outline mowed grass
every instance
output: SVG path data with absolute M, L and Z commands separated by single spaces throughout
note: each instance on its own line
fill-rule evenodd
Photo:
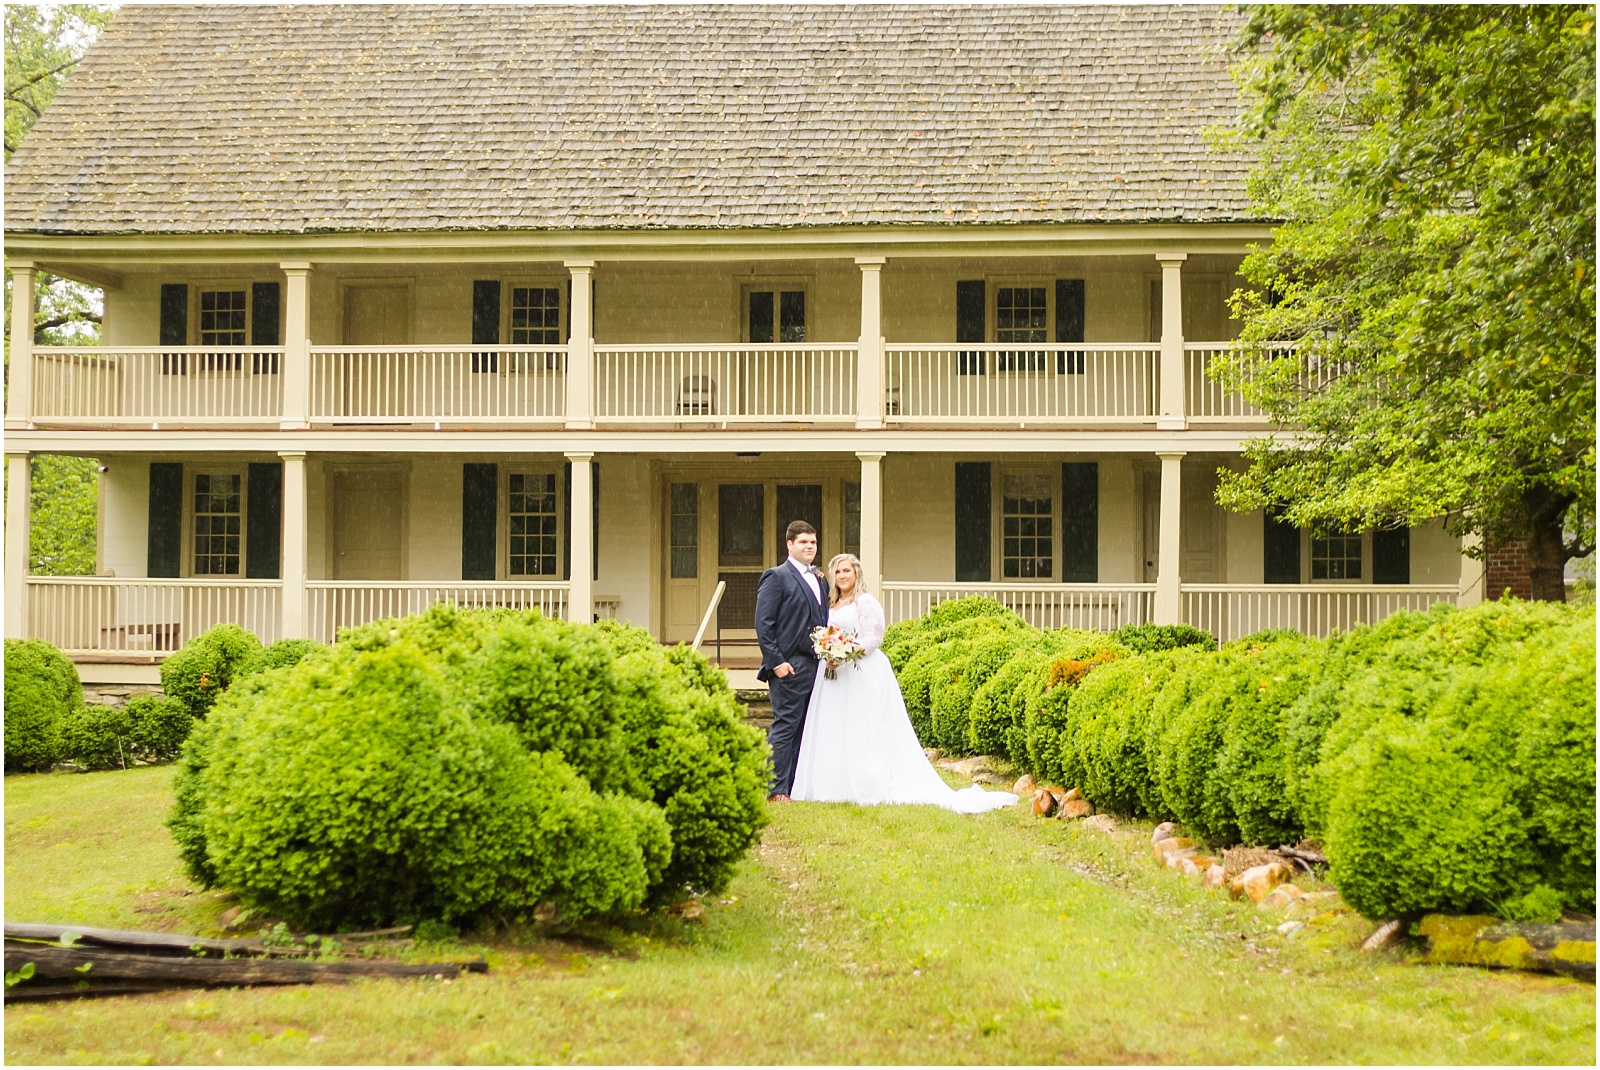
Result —
M 779 806 L 763 843 L 724 896 L 708 899 L 703 925 L 660 918 L 560 937 L 503 932 L 424 951 L 487 954 L 492 972 L 444 983 L 375 981 L 343 986 L 199 991 L 45 1004 L 14 1004 L 5 1011 L 9 1062 L 315 1063 L 512 1062 L 630 1063 L 994 1063 L 1161 1062 L 1594 1063 L 1595 998 L 1592 986 L 1543 976 L 1409 965 L 1401 955 L 1361 956 L 1348 925 L 1315 925 L 1293 942 L 1277 935 L 1273 918 L 1193 886 L 1149 861 L 1147 828 L 1105 835 L 1015 810 L 972 818 L 919 807 Z M 6 918 L 210 932 L 224 901 L 186 883 L 162 823 L 170 800 L 170 768 L 6 779 Z

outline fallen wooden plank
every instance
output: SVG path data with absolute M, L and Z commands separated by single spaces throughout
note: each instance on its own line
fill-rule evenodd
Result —
M 149 955 L 119 950 L 11 943 L 5 946 L 5 970 L 14 975 L 30 962 L 33 966 L 33 976 L 7 990 L 6 999 L 19 998 L 31 986 L 87 983 L 90 991 L 104 983 L 153 983 L 170 986 L 261 985 L 344 983 L 359 978 L 451 977 L 462 971 L 487 973 L 487 964 L 481 959 L 459 963 L 409 964 L 367 960 L 319 962 L 266 958 L 212 957 L 179 958 L 168 955 Z
M 1428 940 L 1428 962 L 1495 967 L 1559 973 L 1594 983 L 1596 966 L 1595 924 L 1563 922 L 1556 924 L 1515 923 L 1484 916 L 1425 915 L 1417 931 Z
M 189 955 L 197 948 L 208 952 L 259 955 L 272 953 L 307 954 L 305 949 L 267 948 L 259 940 L 199 937 L 179 934 L 118 930 L 50 923 L 27 923 L 6 921 L 4 925 L 5 940 L 35 940 L 58 943 L 63 935 L 76 934 L 78 944 L 97 946 L 144 949 L 150 952 Z

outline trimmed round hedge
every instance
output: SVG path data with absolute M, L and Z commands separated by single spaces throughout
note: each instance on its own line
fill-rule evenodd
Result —
M 222 624 L 214 627 L 189 642 L 161 663 L 160 678 L 164 694 L 184 704 L 192 716 L 203 719 L 220 696 L 225 693 L 244 667 L 262 652 L 262 645 L 255 635 L 234 624 Z
M 4 645 L 4 688 L 5 773 L 47 771 L 61 754 L 61 731 L 64 720 L 83 705 L 81 683 L 75 666 L 53 645 L 38 639 L 17 640 L 6 639 Z
M 762 736 L 739 720 L 737 703 L 722 674 L 688 651 L 666 651 L 639 628 L 575 625 L 515 611 L 464 611 L 442 606 L 415 617 L 349 629 L 324 653 L 240 679 L 217 704 L 185 749 L 170 826 L 189 872 L 205 884 L 233 886 L 248 901 L 323 928 L 434 919 L 465 925 L 488 918 L 527 919 L 543 906 L 570 918 L 625 912 L 697 891 L 721 891 L 764 825 L 767 760 Z

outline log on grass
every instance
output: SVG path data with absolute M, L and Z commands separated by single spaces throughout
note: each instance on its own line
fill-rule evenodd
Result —
M 365 960 L 320 962 L 265 958 L 207 957 L 185 958 L 97 948 L 63 947 L 12 942 L 5 946 L 5 968 L 8 974 L 18 974 L 25 964 L 33 964 L 32 977 L 7 990 L 6 999 L 21 995 L 30 986 L 86 983 L 90 991 L 102 983 L 152 983 L 171 987 L 343 983 L 359 978 L 454 977 L 459 971 L 487 972 L 487 964 L 481 959 L 462 963 L 408 964 Z
M 1437 963 L 1482 966 L 1551 972 L 1595 982 L 1595 923 L 1566 922 L 1546 924 L 1508 922 L 1488 916 L 1453 916 L 1425 915 L 1417 931 L 1428 940 L 1427 961 Z
M 149 954 L 188 956 L 200 951 L 215 954 L 273 955 L 290 956 L 311 954 L 309 949 L 292 947 L 268 948 L 259 939 L 213 938 L 164 933 L 106 929 L 50 923 L 24 923 L 7 921 L 4 925 L 5 940 L 29 940 L 56 943 L 66 936 L 76 937 L 74 944 L 136 950 Z

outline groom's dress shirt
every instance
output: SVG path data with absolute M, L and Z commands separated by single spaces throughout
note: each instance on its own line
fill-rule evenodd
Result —
M 820 604 L 822 600 L 819 582 L 810 567 L 790 556 L 787 560 L 802 576 L 816 601 Z

